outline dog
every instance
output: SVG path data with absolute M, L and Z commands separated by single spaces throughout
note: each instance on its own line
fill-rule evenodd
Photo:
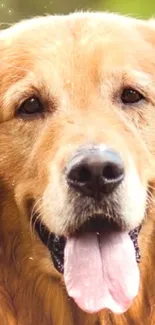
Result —
M 110 13 L 79 12 L 63 16 L 51 16 L 32 18 L 18 23 L 0 32 L 0 227 L 0 325 L 151 325 L 155 324 L 155 243 L 154 180 L 155 176 L 155 24 L 153 19 L 147 21 Z

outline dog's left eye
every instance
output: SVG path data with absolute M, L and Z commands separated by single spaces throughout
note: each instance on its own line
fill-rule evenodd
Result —
M 34 97 L 32 97 L 28 99 L 23 102 L 19 108 L 17 112 L 18 117 L 20 114 L 20 116 L 25 115 L 29 115 L 33 116 L 31 115 L 41 114 L 44 110 L 44 109 L 43 105 L 39 99 L 40 98 Z
M 132 104 L 137 103 L 143 99 L 144 99 L 144 97 L 141 93 L 136 90 L 135 90 L 132 88 L 128 88 L 124 89 L 121 95 L 121 101 L 125 104 Z

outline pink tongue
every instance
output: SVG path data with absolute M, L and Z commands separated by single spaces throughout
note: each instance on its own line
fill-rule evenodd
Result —
M 135 251 L 132 241 L 127 232 L 114 232 L 109 234 L 101 233 L 86 233 L 68 239 L 65 250 L 65 261 L 64 276 L 68 294 L 73 298 L 80 308 L 87 312 L 92 313 L 99 311 L 104 308 L 108 308 L 115 313 L 123 313 L 128 309 L 133 299 L 138 294 L 139 280 L 139 270 L 136 262 Z

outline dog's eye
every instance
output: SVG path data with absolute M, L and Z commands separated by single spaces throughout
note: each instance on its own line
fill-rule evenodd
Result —
M 23 102 L 19 108 L 17 112 L 17 115 L 21 115 L 19 116 L 25 115 L 29 115 L 33 116 L 31 115 L 41 114 L 44 110 L 43 106 L 40 100 L 36 97 L 32 97 L 28 99 Z
M 121 99 L 124 104 L 132 104 L 137 103 L 143 99 L 144 99 L 144 96 L 139 92 L 138 91 L 131 88 L 127 88 L 125 89 L 124 89 L 121 95 Z

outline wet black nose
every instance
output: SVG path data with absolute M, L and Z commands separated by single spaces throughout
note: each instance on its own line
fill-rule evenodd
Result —
M 69 186 L 80 192 L 84 195 L 99 198 L 104 194 L 108 194 L 115 190 L 116 187 L 120 184 L 124 177 L 125 171 L 123 162 L 119 154 L 113 150 L 107 148 L 103 145 L 98 146 L 86 146 L 76 152 L 74 157 L 71 160 L 68 165 L 67 172 L 67 181 Z

